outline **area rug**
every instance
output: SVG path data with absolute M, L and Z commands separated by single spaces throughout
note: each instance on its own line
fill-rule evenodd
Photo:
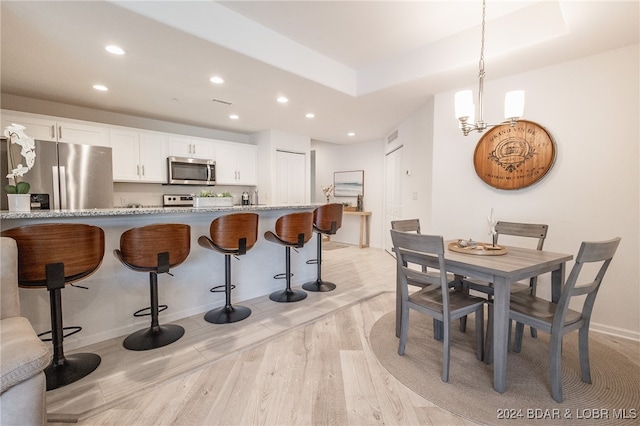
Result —
M 470 317 L 466 334 L 453 327 L 449 383 L 441 382 L 442 343 L 434 340 L 431 318 L 412 312 L 405 356 L 398 355 L 398 340 L 395 336 L 395 313 L 391 312 L 380 318 L 371 329 L 370 340 L 373 351 L 383 366 L 404 385 L 438 406 L 475 422 L 483 424 L 529 424 L 542 425 L 573 424 L 586 425 L 591 424 L 638 425 L 640 421 L 640 368 L 592 337 L 590 341 L 590 357 L 592 385 L 581 382 L 577 346 L 577 332 L 564 337 L 562 367 L 564 403 L 557 403 L 551 398 L 548 362 L 548 335 L 540 332 L 535 340 L 526 333 L 521 353 L 509 353 L 507 363 L 507 390 L 502 395 L 493 389 L 493 368 L 475 358 L 475 344 L 474 327 Z

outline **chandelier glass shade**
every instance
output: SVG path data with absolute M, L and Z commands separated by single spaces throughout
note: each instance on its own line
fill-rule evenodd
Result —
M 496 124 L 488 125 L 483 118 L 483 88 L 485 72 L 484 67 L 485 22 L 486 0 L 483 0 L 482 15 L 482 29 L 481 46 L 479 66 L 478 115 L 476 121 L 476 107 L 473 102 L 473 94 L 471 90 L 466 90 L 460 91 L 455 94 L 455 111 L 456 117 L 459 121 L 459 126 L 465 136 L 474 130 L 480 133 L 490 126 L 495 126 Z M 505 124 L 508 123 L 512 126 L 523 116 L 524 108 L 524 97 L 525 95 L 523 90 L 509 91 L 505 96 L 505 121 L 497 124 Z

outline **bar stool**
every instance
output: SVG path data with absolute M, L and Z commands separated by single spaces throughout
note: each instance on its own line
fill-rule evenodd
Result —
M 140 310 L 134 313 L 135 317 L 151 315 L 151 326 L 131 334 L 124 340 L 123 345 L 127 349 L 139 351 L 153 349 L 165 346 L 178 340 L 184 335 L 184 328 L 178 325 L 159 325 L 158 313 L 167 309 L 167 305 L 159 305 L 158 298 L 158 287 L 157 274 L 169 273 L 170 268 L 174 268 L 185 261 L 190 251 L 190 226 L 183 224 L 153 224 L 128 230 L 121 235 L 120 242 L 120 249 L 115 249 L 113 253 L 118 260 L 125 266 L 135 271 L 142 272 L 149 272 L 150 280 L 150 294 L 151 306 Z
M 283 274 L 278 274 L 273 277 L 276 279 L 286 279 L 286 289 L 283 291 L 277 291 L 270 294 L 270 300 L 277 302 L 296 302 L 304 299 L 308 296 L 303 290 L 291 290 L 291 248 L 301 248 L 311 239 L 313 232 L 313 212 L 300 212 L 284 215 L 277 219 L 275 227 L 275 234 L 271 231 L 265 232 L 264 236 L 266 240 L 283 246 L 285 247 L 285 256 L 286 272 Z
M 51 330 L 38 335 L 42 336 L 51 333 L 51 339 L 42 339 L 46 341 L 52 340 L 53 350 L 52 362 L 45 370 L 47 391 L 65 386 L 79 380 L 94 371 L 102 361 L 99 355 L 91 353 L 78 353 L 64 356 L 63 339 L 80 331 L 81 327 L 63 327 L 61 291 L 65 286 L 87 278 L 97 270 L 103 259 L 105 248 L 104 231 L 98 227 L 81 224 L 59 224 L 51 223 L 23 226 L 3 231 L 2 236 L 13 238 L 18 245 L 18 283 L 21 288 L 47 288 L 50 298 Z M 65 335 L 65 330 L 71 331 Z
M 343 205 L 338 203 L 334 203 L 321 206 L 315 209 L 313 216 L 313 225 L 314 229 L 317 233 L 317 258 L 307 261 L 307 264 L 317 264 L 317 280 L 303 284 L 302 288 L 308 291 L 317 292 L 325 292 L 333 290 L 337 287 L 334 283 L 322 280 L 321 275 L 322 251 L 322 235 L 334 235 L 341 226 L 342 222 L 343 209 Z
M 252 213 L 236 213 L 217 218 L 210 223 L 210 238 L 204 235 L 199 237 L 198 242 L 201 247 L 225 254 L 225 285 L 213 287 L 210 291 L 217 292 L 220 288 L 224 288 L 225 296 L 225 306 L 208 311 L 204 318 L 207 322 L 218 324 L 233 323 L 247 318 L 252 312 L 249 308 L 242 306 L 231 306 L 231 290 L 236 287 L 231 284 L 231 256 L 239 256 L 244 254 L 255 245 L 258 235 L 258 214 Z

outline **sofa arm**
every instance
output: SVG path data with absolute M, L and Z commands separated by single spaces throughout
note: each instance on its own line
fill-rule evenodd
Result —
M 29 379 L 44 370 L 51 361 L 51 355 L 46 345 L 36 335 L 29 321 L 23 317 L 13 317 L 0 320 L 0 394 L 15 385 Z

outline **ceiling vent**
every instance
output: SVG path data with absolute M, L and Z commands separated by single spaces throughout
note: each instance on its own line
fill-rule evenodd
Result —
M 396 129 L 395 131 L 390 134 L 387 138 L 387 142 L 390 143 L 398 138 L 398 130 Z

